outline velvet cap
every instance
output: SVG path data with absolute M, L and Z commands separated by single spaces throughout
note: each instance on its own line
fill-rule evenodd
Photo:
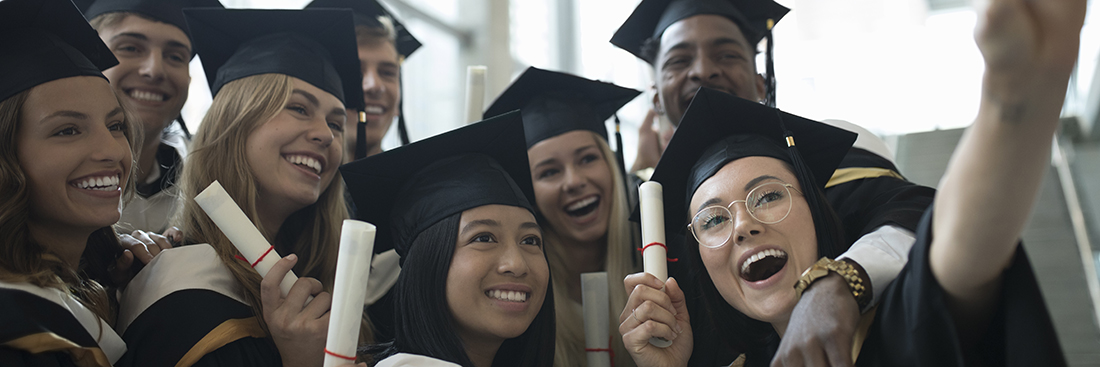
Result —
M 587 79 L 569 74 L 529 67 L 496 99 L 484 113 L 484 117 L 492 117 L 516 110 L 520 110 L 522 114 L 527 146 L 529 148 L 541 141 L 574 130 L 587 130 L 596 132 L 607 142 L 608 136 L 604 122 L 624 106 L 642 92 L 610 83 Z
M 497 204 L 521 207 L 535 213 L 531 203 L 535 202 L 526 150 L 523 144 L 523 128 L 519 112 L 512 112 L 340 166 L 343 178 L 358 210 L 358 219 L 377 225 L 375 252 L 393 247 L 402 258 L 407 254 L 413 241 L 423 230 L 454 214 L 483 205 Z
M 709 88 L 700 88 L 687 110 L 677 130 L 661 158 L 650 179 L 663 185 L 666 228 L 682 231 L 691 197 L 701 184 L 730 162 L 744 157 L 761 156 L 775 158 L 793 164 L 785 133 L 790 132 L 811 177 L 798 177 L 801 182 L 812 182 L 822 190 L 856 139 L 856 134 L 842 129 L 794 115 Z M 794 169 L 795 175 L 800 176 L 799 169 Z
M 789 9 L 771 0 L 643 0 L 629 17 L 620 27 L 613 36 L 611 43 L 652 64 L 655 60 L 647 60 L 642 47 L 649 38 L 660 39 L 665 30 L 671 25 L 680 20 L 697 15 L 709 14 L 725 16 L 738 25 L 751 47 L 755 47 L 769 30 L 768 25 L 769 18 L 776 23 L 789 12 Z
M 302 80 L 337 97 L 348 108 L 362 108 L 364 103 L 361 86 L 362 79 L 354 34 L 351 12 L 345 9 L 274 10 L 237 9 L 185 9 L 184 13 L 191 28 L 196 47 L 199 51 L 212 94 L 216 95 L 226 83 L 249 76 L 271 73 L 285 74 Z
M 3 76 L 0 80 L 0 100 L 4 100 L 14 95 L 43 83 L 64 78 L 78 76 L 95 76 L 105 78 L 101 71 L 119 64 L 117 60 L 95 31 L 88 23 L 75 5 L 69 0 L 0 0 L 0 72 Z
M 140 14 L 177 27 L 183 31 L 189 38 L 192 34 L 188 28 L 182 9 L 187 8 L 225 8 L 218 0 L 95 0 L 87 2 L 82 8 L 85 17 L 90 20 L 102 14 L 117 12 L 127 12 Z
M 377 18 L 381 16 L 387 17 L 392 21 L 395 32 L 395 39 L 396 49 L 399 55 L 406 58 L 422 46 L 422 45 L 395 16 L 376 0 L 315 0 L 306 6 L 307 9 L 328 8 L 344 8 L 351 9 L 354 13 L 355 25 L 363 25 L 376 28 L 382 26 Z

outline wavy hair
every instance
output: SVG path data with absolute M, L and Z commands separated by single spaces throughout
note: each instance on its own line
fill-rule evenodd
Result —
M 8 282 L 24 282 L 45 288 L 55 288 L 69 293 L 98 316 L 110 324 L 114 323 L 116 306 L 109 290 L 116 286 L 108 274 L 108 270 L 122 253 L 118 235 L 112 226 L 104 227 L 94 231 L 89 237 L 77 268 L 72 268 L 32 237 L 28 226 L 30 207 L 29 183 L 18 157 L 18 135 L 25 105 L 33 88 L 0 101 L 0 136 L 3 142 L 0 146 L 0 192 L 10 193 L 0 196 L 0 237 L 5 240 L 0 242 L 0 280 Z M 131 153 L 141 139 L 139 126 L 131 113 L 114 93 L 114 98 L 124 110 L 125 131 Z M 134 190 L 134 171 L 132 168 L 123 190 L 123 200 L 129 198 Z
M 604 269 L 608 274 L 609 303 L 611 315 L 609 319 L 612 339 L 610 345 L 618 357 L 615 361 L 615 365 L 621 367 L 634 365 L 621 340 L 621 335 L 617 332 L 618 326 L 616 309 L 620 311 L 625 307 L 628 295 L 623 288 L 622 281 L 627 275 L 642 270 L 636 265 L 633 238 L 633 227 L 629 219 L 630 211 L 624 179 L 614 153 L 604 139 L 592 131 L 590 135 L 598 147 L 610 171 L 612 178 L 611 211 L 606 235 L 604 237 L 606 248 Z M 569 260 L 559 245 L 561 237 L 554 228 L 548 224 L 543 227 L 547 255 L 551 271 L 553 283 L 558 284 L 554 289 L 556 321 L 555 366 L 563 367 L 584 366 L 587 362 L 585 349 L 583 316 L 573 305 L 566 285 L 572 284 L 567 277 L 566 264 Z
M 260 284 L 262 277 L 246 263 L 234 258 L 240 254 L 229 240 L 192 198 L 217 179 L 257 228 L 263 228 L 256 204 L 259 199 L 255 172 L 246 159 L 247 141 L 252 132 L 281 112 L 289 100 L 293 90 L 292 78 L 283 74 L 261 74 L 243 78 L 227 83 L 214 98 L 212 104 L 194 137 L 192 149 L 184 166 L 179 182 L 182 204 L 173 221 L 185 235 L 184 243 L 208 243 L 242 286 L 244 297 L 257 316 L 263 315 L 260 297 Z M 319 279 L 327 291 L 332 291 L 342 221 L 348 218 L 341 175 L 338 171 L 315 203 L 293 213 L 286 219 L 272 240 L 274 246 L 283 254 L 296 253 L 303 259 L 293 269 L 297 274 Z M 363 342 L 371 341 L 372 332 L 365 315 L 360 337 Z M 262 318 L 257 317 L 266 331 L 267 327 Z

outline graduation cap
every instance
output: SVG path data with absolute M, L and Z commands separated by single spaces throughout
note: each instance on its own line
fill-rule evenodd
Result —
M 855 141 L 857 134 L 749 101 L 710 88 L 700 88 L 653 173 L 651 180 L 661 183 L 663 187 L 666 230 L 682 233 L 688 218 L 688 204 L 698 187 L 728 163 L 744 157 L 759 156 L 775 158 L 790 163 L 814 216 L 819 239 L 836 238 L 835 229 L 817 222 L 826 208 L 818 207 L 817 193 L 828 181 Z
M 614 84 L 592 80 L 564 73 L 550 71 L 529 67 L 499 96 L 485 112 L 484 116 L 491 117 L 515 110 L 521 110 L 528 148 L 542 141 L 573 130 L 586 130 L 595 132 L 608 141 L 608 136 L 604 122 L 618 111 L 624 105 L 641 93 L 637 90 L 621 87 Z
M 103 14 L 117 12 L 127 12 L 140 14 L 177 27 L 191 38 L 191 33 L 188 28 L 182 10 L 186 8 L 224 8 L 218 0 L 98 0 L 90 1 L 84 0 L 81 8 L 88 20 Z
M 361 87 L 362 80 L 354 35 L 351 11 L 335 9 L 281 10 L 230 9 L 185 9 L 184 13 L 191 28 L 195 44 L 201 54 L 207 79 L 214 96 L 226 83 L 249 76 L 270 73 L 284 74 L 298 78 L 335 96 L 349 108 L 363 109 L 364 104 Z
M 387 250 L 391 245 L 402 258 L 407 254 L 414 239 L 425 229 L 454 214 L 483 205 L 497 204 L 521 207 L 535 213 L 532 205 L 535 201 L 526 149 L 522 142 L 524 135 L 520 113 L 511 112 L 341 166 L 342 176 L 358 210 L 358 219 L 373 223 L 378 227 L 375 252 Z
M 67 0 L 0 0 L 0 69 L 4 76 L 0 82 L 0 100 L 4 100 L 14 95 L 43 83 L 64 78 L 78 76 L 97 76 L 106 79 L 100 71 L 118 64 L 117 59 L 71 1 Z
M 305 8 L 348 8 L 353 10 L 355 25 L 363 25 L 373 28 L 382 28 L 383 26 L 377 18 L 386 17 L 391 21 L 395 32 L 395 46 L 401 62 L 422 46 L 422 45 L 392 13 L 375 0 L 314 0 Z M 404 97 L 398 104 L 398 133 L 402 145 L 408 144 L 410 140 L 408 136 L 403 109 Z M 366 142 L 359 138 L 356 149 L 356 160 L 366 156 Z M 360 116 L 358 127 L 358 136 L 365 136 L 365 116 Z
M 612 37 L 610 42 L 653 65 L 657 62 L 644 52 L 643 47 L 649 39 L 659 40 L 666 29 L 676 22 L 697 15 L 718 15 L 726 17 L 735 23 L 743 33 L 750 46 L 754 48 L 762 39 L 767 38 L 766 67 L 769 106 L 774 107 L 774 68 L 772 62 L 773 41 L 771 37 L 771 28 L 788 13 L 789 9 L 771 0 L 643 0 Z
M 416 39 L 398 19 L 381 4 L 375 0 L 315 0 L 306 5 L 306 9 L 330 8 L 348 8 L 354 12 L 355 25 L 363 25 L 374 28 L 383 27 L 377 17 L 388 17 L 392 22 L 395 32 L 396 50 L 400 57 L 406 58 L 423 45 Z

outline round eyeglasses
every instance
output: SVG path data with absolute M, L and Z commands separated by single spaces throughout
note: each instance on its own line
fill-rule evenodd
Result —
M 716 205 L 709 206 L 696 213 L 688 227 L 698 243 L 707 248 L 718 248 L 724 246 L 732 235 L 734 226 L 732 222 L 733 217 L 730 208 L 737 203 L 744 203 L 750 216 L 760 223 L 767 224 L 779 223 L 788 216 L 792 208 L 791 191 L 803 194 L 791 184 L 775 182 L 769 182 L 753 188 L 748 194 L 745 200 L 734 200 L 726 206 Z

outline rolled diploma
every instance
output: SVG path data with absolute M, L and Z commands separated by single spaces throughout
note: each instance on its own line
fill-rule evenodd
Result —
M 610 353 L 601 351 L 591 351 L 591 349 L 599 349 L 604 350 L 609 349 L 609 299 L 607 273 L 603 272 L 581 273 L 583 313 L 587 363 L 589 367 L 611 367 Z
M 653 181 L 649 181 L 640 185 L 639 192 L 642 238 L 644 271 L 655 276 L 663 282 L 667 280 L 667 252 L 665 247 L 656 245 L 646 246 L 652 243 L 658 243 L 665 246 L 665 233 L 663 213 L 663 191 L 660 183 Z M 651 344 L 663 348 L 670 346 L 672 341 L 654 337 L 649 340 Z
M 466 90 L 466 123 L 469 124 L 482 120 L 484 104 L 485 85 L 486 79 L 487 67 L 480 65 L 473 65 L 467 67 Z
M 376 231 L 375 226 L 366 222 L 348 219 L 343 221 L 335 278 L 332 305 L 326 345 L 327 351 L 345 356 L 355 356 L 362 316 L 364 311 L 363 305 L 366 294 L 366 286 L 370 273 L 371 262 Z M 325 352 L 324 367 L 331 367 L 352 362 Z
M 271 246 L 255 226 L 224 189 L 218 181 L 214 182 L 196 196 L 195 200 L 250 264 L 255 263 Z M 253 267 L 263 278 L 271 268 L 281 257 L 273 248 L 263 259 Z M 281 295 L 285 297 L 298 278 L 291 270 L 284 278 L 280 284 Z

